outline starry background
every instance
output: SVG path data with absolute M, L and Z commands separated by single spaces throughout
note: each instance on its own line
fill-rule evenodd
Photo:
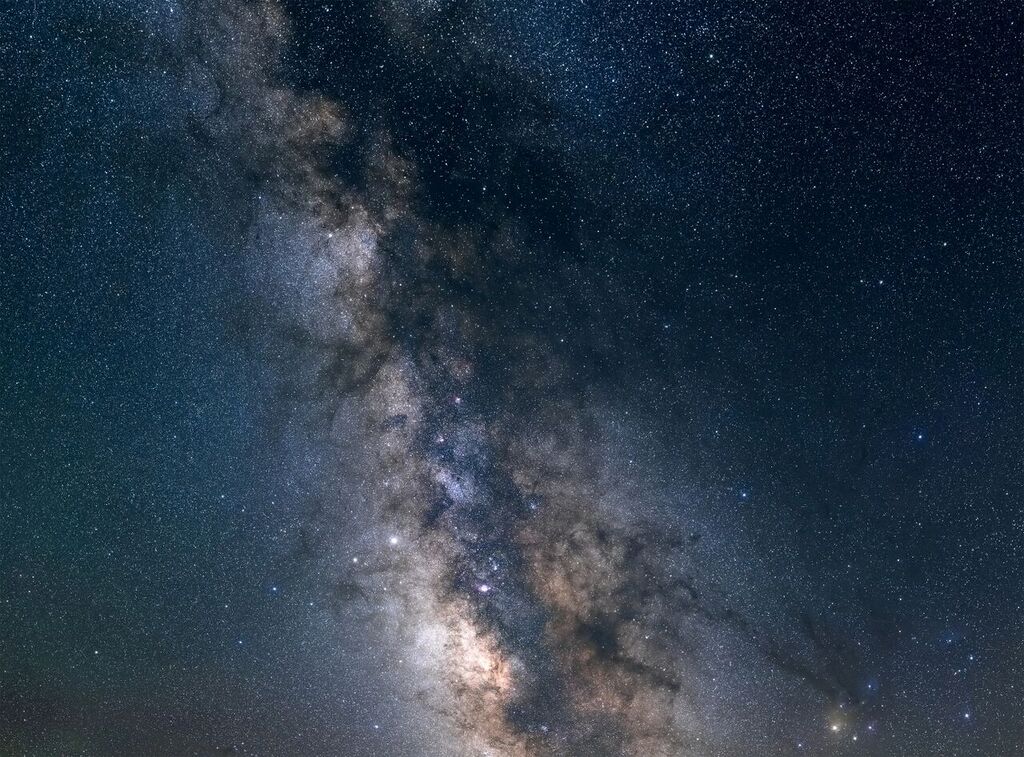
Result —
M 511 226 L 524 254 L 478 262 L 479 289 L 452 286 L 444 298 L 488 314 L 491 361 L 498 365 L 508 336 L 529 334 L 557 355 L 574 390 L 614 405 L 625 467 L 697 504 L 677 512 L 720 583 L 787 595 L 836 630 L 850 696 L 798 706 L 756 688 L 764 670 L 739 658 L 719 685 L 754 692 L 733 717 L 749 748 L 769 754 L 1022 755 L 1024 677 L 1024 379 L 1020 376 L 1024 231 L 1024 13 L 1015 2 L 799 3 L 298 2 L 281 4 L 291 28 L 279 74 L 289 88 L 330 98 L 344 108 L 349 138 L 327 157 L 331 177 L 374 199 L 362 159 L 382 141 L 416 168 L 418 212 L 432 223 L 488 239 Z M 333 519 L 323 517 L 352 475 L 313 433 L 294 433 L 268 360 L 253 344 L 252 285 L 244 257 L 246 213 L 231 200 L 256 180 L 230 172 L 196 134 L 197 95 L 187 79 L 189 3 L 99 0 L 67 4 L 25 0 L 3 10 L 0 38 L 4 55 L 1 158 L 4 164 L 0 438 L 0 754 L 456 754 L 412 736 L 432 730 L 403 703 L 401 663 L 364 622 L 338 610 L 339 587 L 309 544 L 311 532 L 345 555 L 368 528 L 354 505 Z

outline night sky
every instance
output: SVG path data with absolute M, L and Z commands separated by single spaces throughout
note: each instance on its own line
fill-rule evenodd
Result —
M 698 0 L 691 2 L 544 0 L 11 0 L 0 8 L 0 241 L 0 756 L 287 755 L 357 757 L 1012 757 L 1024 751 L 1024 7 L 1014 0 Z

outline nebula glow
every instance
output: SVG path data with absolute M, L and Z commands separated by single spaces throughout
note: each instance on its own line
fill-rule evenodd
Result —
M 713 722 L 708 670 L 723 647 L 759 658 L 770 676 L 794 676 L 832 700 L 848 697 L 842 669 L 822 667 L 828 642 L 808 634 L 785 644 L 729 603 L 724 589 L 701 575 L 692 555 L 693 541 L 677 521 L 659 516 L 658 504 L 612 447 L 614 410 L 572 389 L 571 377 L 551 347 L 527 334 L 501 332 L 499 315 L 482 312 L 487 299 L 449 294 L 485 287 L 486 260 L 471 235 L 432 223 L 417 213 L 416 168 L 393 153 L 384 134 L 366 160 L 368 188 L 361 191 L 332 179 L 328 156 L 347 139 L 344 104 L 289 91 L 276 72 L 288 27 L 273 3 L 209 2 L 193 17 L 196 86 L 209 100 L 201 131 L 242 174 L 260 177 L 249 203 L 252 221 L 245 230 L 262 347 L 279 368 L 281 395 L 362 450 L 358 485 L 374 528 L 357 540 L 371 555 L 351 560 L 342 579 L 341 601 L 374 606 L 388 644 L 409 661 L 408 707 L 421 709 L 443 747 L 421 747 L 447 755 L 621 754 L 642 757 L 704 754 Z

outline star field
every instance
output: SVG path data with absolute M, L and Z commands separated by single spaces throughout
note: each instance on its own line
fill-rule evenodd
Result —
M 1020 694 L 1024 681 L 1024 470 L 1021 308 L 1024 175 L 1024 11 L 1013 2 L 570 2 L 257 0 L 20 2 L 0 19 L 3 162 L 0 370 L 0 755 L 619 755 L 717 757 L 815 755 L 1006 757 L 1024 753 Z

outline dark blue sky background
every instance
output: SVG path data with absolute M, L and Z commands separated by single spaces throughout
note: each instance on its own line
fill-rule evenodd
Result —
M 949 755 L 1009 756 L 1024 750 L 1018 694 L 1024 682 L 1024 470 L 1022 361 L 1024 14 L 1016 3 L 375 3 L 283 2 L 294 29 L 281 74 L 290 87 L 334 97 L 346 110 L 353 137 L 330 161 L 337 178 L 373 195 L 359 160 L 383 133 L 418 172 L 421 213 L 437 224 L 471 230 L 483 248 L 480 290 L 452 290 L 452 301 L 488 312 L 498 376 L 504 336 L 526 333 L 550 346 L 567 365 L 581 395 L 594 392 L 629 418 L 624 434 L 645 471 L 670 491 L 683 468 L 711 514 L 739 530 L 763 559 L 860 645 L 863 691 L 887 740 L 814 753 L 923 755 L 936 738 Z M 190 10 L 171 2 L 19 2 L 0 17 L 4 191 L 0 307 L 0 754 L 205 754 L 225 745 L 259 754 L 406 754 L 371 728 L 391 702 L 388 680 L 366 687 L 378 661 L 355 630 L 333 621 L 320 581 L 303 561 L 301 533 L 316 522 L 330 455 L 281 432 L 269 371 L 246 334 L 247 285 L 241 250 L 247 218 L 231 218 L 235 191 L 194 137 L 195 97 L 181 69 L 180 18 Z M 531 255 L 505 258 L 496 240 L 511 224 Z

